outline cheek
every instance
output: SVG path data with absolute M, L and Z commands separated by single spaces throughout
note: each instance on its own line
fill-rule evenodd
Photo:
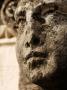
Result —
M 26 48 L 25 45 L 27 39 L 25 38 L 27 37 L 25 33 L 20 34 L 22 35 L 19 34 L 17 38 L 17 42 L 16 47 L 17 56 L 19 59 L 18 60 L 22 62 L 22 58 L 24 61 L 24 59 L 28 53 L 29 53 L 31 48 Z
M 54 50 L 58 48 L 58 46 L 59 48 L 62 43 L 64 38 L 65 29 L 64 26 L 60 25 L 56 25 L 58 26 L 55 26 L 51 29 L 53 30 L 48 31 L 47 34 L 46 41 L 47 45 L 48 46 L 46 47 L 51 49 L 52 48 Z
M 19 63 L 21 63 L 23 58 L 23 37 L 20 35 L 18 35 L 16 45 L 16 52 L 17 58 Z

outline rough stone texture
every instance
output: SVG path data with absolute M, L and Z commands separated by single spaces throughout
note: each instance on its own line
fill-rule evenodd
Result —
M 67 84 L 65 83 L 67 80 L 67 1 L 65 0 L 18 0 L 20 1 L 15 0 L 8 0 L 4 5 L 3 5 L 1 14 L 2 18 L 6 24 L 13 28 L 16 28 L 18 34 L 17 35 L 17 44 L 16 48 L 17 58 L 19 64 L 20 74 L 19 86 L 19 90 L 67 90 Z M 8 1 L 10 2 L 8 3 L 7 3 Z M 9 22 L 8 20 L 9 18 Z M 12 23 L 13 21 L 13 25 Z

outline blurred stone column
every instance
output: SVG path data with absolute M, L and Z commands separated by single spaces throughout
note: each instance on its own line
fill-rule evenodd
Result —
M 19 69 L 18 71 L 18 65 L 16 57 L 15 48 L 16 38 L 12 38 L 10 39 L 1 39 L 0 42 L 0 76 L 1 86 L 0 87 L 3 89 L 0 89 L 1 90 L 18 90 L 18 73 Z
M 18 65 L 16 57 L 16 52 L 15 50 L 16 46 L 15 48 L 16 40 L 15 32 L 12 31 L 14 30 L 12 30 L 5 25 L 0 25 L 0 90 L 18 90 L 18 77 L 19 79 L 18 75 L 19 77 L 18 73 L 19 73 Z

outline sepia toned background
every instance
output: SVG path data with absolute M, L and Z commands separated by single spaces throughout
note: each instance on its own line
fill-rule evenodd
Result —
M 16 57 L 15 49 L 16 39 L 15 33 L 13 33 L 13 31 L 8 27 L 2 23 L 1 18 L 0 16 L 0 90 L 18 90 L 18 78 L 19 78 L 18 74 L 19 72 L 18 65 Z M 0 0 L 0 8 L 1 10 L 1 5 L 2 5 L 4 0 Z

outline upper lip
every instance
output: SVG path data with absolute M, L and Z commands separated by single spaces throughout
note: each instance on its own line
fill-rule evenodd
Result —
M 46 58 L 48 56 L 48 52 L 47 51 L 45 52 L 35 52 L 33 51 L 31 52 L 27 55 L 25 59 L 28 60 L 30 58 L 35 57 L 39 57 Z

